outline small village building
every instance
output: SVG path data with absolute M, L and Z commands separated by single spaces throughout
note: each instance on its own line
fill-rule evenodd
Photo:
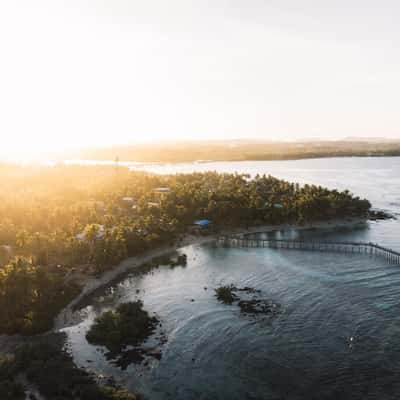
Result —
M 122 197 L 121 200 L 128 203 L 134 203 L 135 201 L 133 197 L 125 196 L 127 197 Z
M 170 192 L 170 188 L 168 187 L 159 187 L 152 190 L 156 193 L 168 193 Z
M 194 221 L 193 225 L 200 228 L 208 228 L 212 225 L 212 221 L 207 219 L 202 219 L 204 220 L 198 220 Z
M 203 220 L 198 220 L 194 221 L 192 225 L 189 228 L 189 232 L 196 235 L 201 234 L 207 234 L 212 225 L 212 221 L 207 219 L 201 219 Z
M 264 205 L 268 207 L 272 206 L 273 207 L 278 209 L 282 209 L 283 207 L 283 205 L 279 203 L 275 203 L 265 202 Z

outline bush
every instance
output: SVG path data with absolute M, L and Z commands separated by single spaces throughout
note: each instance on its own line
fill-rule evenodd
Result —
M 97 384 L 94 377 L 83 369 L 76 367 L 71 357 L 63 350 L 60 343 L 52 343 L 50 340 L 47 344 L 45 340 L 41 343 L 30 345 L 25 345 L 18 349 L 14 360 L 5 362 L 0 369 L 0 399 L 8 399 L 19 400 L 19 398 L 24 399 L 23 390 L 13 380 L 17 374 L 21 373 L 25 374 L 29 382 L 37 386 L 40 392 L 44 397 L 49 399 L 66 400 L 76 399 L 83 400 L 138 400 L 141 396 L 110 387 L 102 387 Z
M 123 303 L 119 305 L 116 311 L 107 311 L 97 318 L 86 335 L 87 340 L 93 344 L 106 346 L 109 350 L 114 351 L 122 348 L 128 345 L 137 345 L 144 341 L 147 337 L 153 333 L 157 325 L 158 321 L 156 317 L 150 317 L 147 311 L 143 310 L 143 303 L 139 300 L 134 302 Z
M 235 301 L 238 300 L 238 296 L 234 294 L 235 287 L 232 285 L 228 285 L 226 286 L 222 286 L 215 289 L 217 299 L 225 304 L 231 304 Z

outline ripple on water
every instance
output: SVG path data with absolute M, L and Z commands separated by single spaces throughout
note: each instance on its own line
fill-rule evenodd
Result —
M 84 321 L 77 327 L 68 329 L 69 343 L 77 363 L 87 366 L 86 360 L 91 359 L 90 367 L 107 374 L 115 374 L 129 387 L 143 392 L 153 399 L 283 399 L 309 399 L 312 392 L 315 399 L 356 398 L 389 398 L 400 389 L 400 384 L 396 378 L 400 368 L 400 330 L 398 322 L 400 295 L 400 270 L 377 258 L 352 255 L 259 249 L 220 249 L 192 246 L 184 249 L 189 261 L 186 268 L 160 267 L 149 274 L 127 278 L 122 285 L 117 285 L 112 296 L 88 309 Z M 110 366 L 98 350 L 87 343 L 84 336 L 93 317 L 106 308 L 138 297 L 142 299 L 146 308 L 161 318 L 168 340 L 163 349 L 163 358 L 148 368 L 135 366 L 122 371 Z M 220 285 L 232 283 L 239 287 L 249 286 L 261 290 L 264 296 L 282 305 L 282 313 L 275 319 L 254 319 L 242 315 L 238 307 L 223 305 L 216 300 L 213 289 Z

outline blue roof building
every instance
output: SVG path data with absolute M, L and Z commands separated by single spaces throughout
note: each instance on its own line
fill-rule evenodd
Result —
M 212 223 L 213 222 L 207 219 L 203 219 L 205 220 L 200 220 L 194 221 L 194 225 L 204 228 L 205 228 L 209 227 Z

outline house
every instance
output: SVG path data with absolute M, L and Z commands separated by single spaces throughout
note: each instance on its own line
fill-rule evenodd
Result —
M 170 188 L 168 187 L 160 187 L 153 189 L 153 192 L 158 193 L 168 193 L 170 192 Z
M 202 219 L 204 220 L 198 220 L 194 221 L 192 226 L 189 228 L 189 232 L 191 232 L 193 234 L 199 234 L 204 235 L 208 233 L 209 233 L 209 229 L 210 229 L 212 225 L 212 221 L 207 219 Z
M 194 221 L 193 225 L 194 225 L 201 228 L 209 228 L 211 225 L 212 223 L 213 222 L 207 219 L 202 219 L 204 220 L 200 220 Z
M 125 196 L 127 197 L 122 197 L 121 200 L 125 202 L 132 203 L 136 202 L 135 201 L 133 197 Z

